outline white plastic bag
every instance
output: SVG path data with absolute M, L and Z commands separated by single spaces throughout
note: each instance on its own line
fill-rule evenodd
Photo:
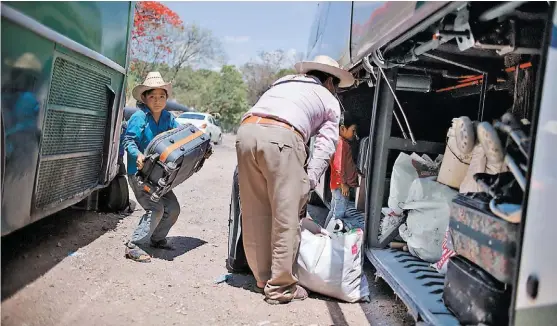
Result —
M 449 224 L 450 212 L 450 203 L 457 192 L 448 187 L 433 180 L 433 178 L 416 179 L 410 187 L 407 200 L 401 207 L 405 210 L 409 210 L 406 224 L 401 225 L 399 229 L 400 236 L 407 242 L 410 252 L 423 260 L 433 263 L 437 262 L 441 257 L 441 246 L 445 232 Z
M 434 162 L 426 155 L 419 156 L 415 153 L 408 155 L 404 153 L 400 153 L 395 162 L 393 167 L 390 184 L 390 189 L 388 201 L 388 207 L 391 208 L 396 215 L 401 215 L 404 210 L 400 207 L 407 199 L 409 189 L 412 183 L 415 179 L 434 176 L 438 174 L 440 164 L 442 160 L 442 155 L 438 156 Z
M 320 234 L 314 234 L 306 229 L 302 229 L 300 247 L 297 261 L 296 272 L 300 285 L 312 291 L 348 302 L 365 301 L 369 299 L 369 290 L 367 281 L 362 271 L 362 255 L 361 251 L 363 239 L 363 231 L 359 229 L 344 233 L 336 233 L 330 237 Z
M 387 207 L 388 208 L 382 208 L 382 218 L 380 226 L 380 235 L 383 236 L 390 233 L 394 230 L 400 226 L 404 219 L 404 215 L 397 215 L 392 209 Z

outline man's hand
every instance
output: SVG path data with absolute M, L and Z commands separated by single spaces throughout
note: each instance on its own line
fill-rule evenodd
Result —
M 344 197 L 348 197 L 349 195 L 349 189 L 350 189 L 348 185 L 345 184 L 341 184 L 341 192 Z
M 140 153 L 138 156 L 136 161 L 137 169 L 140 170 L 142 169 L 144 165 L 145 157 L 144 155 Z
M 318 183 L 318 180 L 315 180 L 308 176 L 309 181 L 310 185 L 310 192 L 314 190 L 315 190 L 316 187 Z

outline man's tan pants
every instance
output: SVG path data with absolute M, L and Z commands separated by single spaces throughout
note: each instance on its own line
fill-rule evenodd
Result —
M 242 124 L 238 131 L 236 145 L 241 206 L 243 242 L 248 263 L 257 281 L 265 284 L 265 294 L 268 298 L 281 301 L 288 301 L 292 299 L 296 289 L 297 280 L 293 274 L 293 269 L 300 241 L 300 212 L 307 200 L 310 187 L 308 177 L 304 169 L 306 157 L 306 148 L 303 139 L 291 130 L 277 126 L 257 124 Z

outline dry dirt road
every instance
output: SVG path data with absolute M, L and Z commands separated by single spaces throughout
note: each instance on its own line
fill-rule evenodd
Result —
M 228 215 L 232 176 L 235 164 L 234 136 L 226 136 L 224 144 L 215 147 L 215 153 L 199 173 L 177 188 L 176 192 L 182 207 L 180 217 L 169 236 L 177 250 L 173 252 L 156 252 L 155 257 L 150 264 L 137 263 L 124 259 L 124 242 L 143 212 L 140 207 L 130 216 L 68 210 L 34 224 L 2 239 L 2 301 L 1 305 L 2 325 L 248 325 L 413 325 L 412 319 L 387 285 L 381 281 L 373 282 L 371 267 L 367 267 L 372 302 L 364 304 L 346 304 L 312 295 L 308 300 L 273 307 L 264 302 L 262 296 L 249 290 L 254 281 L 251 275 L 234 275 L 227 283 L 215 284 L 215 280 L 227 272 L 224 263 L 227 253 Z

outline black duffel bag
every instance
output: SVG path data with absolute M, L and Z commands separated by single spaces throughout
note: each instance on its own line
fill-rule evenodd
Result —
M 475 325 L 479 324 L 492 325 L 507 325 L 509 318 L 509 311 L 511 299 L 511 287 L 499 281 L 482 269 L 462 256 L 452 256 L 448 264 L 444 287 L 443 300 L 448 309 L 456 316 L 462 325 Z

